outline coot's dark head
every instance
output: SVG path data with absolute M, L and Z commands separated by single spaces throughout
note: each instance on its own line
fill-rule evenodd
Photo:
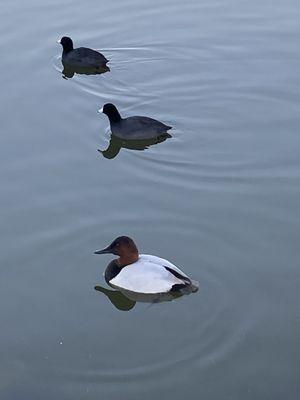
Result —
M 64 52 L 68 53 L 69 52 L 73 50 L 73 42 L 71 38 L 67 37 L 62 37 L 59 42 L 62 45 Z
M 117 238 L 110 244 L 110 245 L 102 250 L 98 250 L 93 254 L 112 254 L 117 255 L 121 257 L 127 257 L 132 254 L 137 255 L 138 251 L 137 247 L 134 242 L 130 237 L 125 236 L 121 236 Z
M 113 104 L 109 103 L 108 103 L 104 105 L 102 109 L 99 110 L 99 112 L 101 112 L 107 115 L 111 123 L 112 122 L 117 122 L 121 120 L 121 117 L 117 109 Z

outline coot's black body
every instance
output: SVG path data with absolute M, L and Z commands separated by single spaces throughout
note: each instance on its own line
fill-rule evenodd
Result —
M 105 56 L 98 52 L 92 49 L 81 47 L 74 49 L 72 39 L 68 37 L 64 37 L 58 42 L 63 46 L 62 60 L 63 66 L 68 65 L 79 68 L 101 68 L 105 67 L 108 61 Z
M 161 122 L 151 118 L 143 116 L 134 116 L 126 118 L 122 118 L 117 109 L 113 104 L 109 103 L 104 105 L 103 109 L 100 111 L 108 116 L 110 123 L 111 130 L 114 135 L 120 138 L 129 140 L 136 139 L 147 139 L 156 138 L 165 134 L 171 127 Z

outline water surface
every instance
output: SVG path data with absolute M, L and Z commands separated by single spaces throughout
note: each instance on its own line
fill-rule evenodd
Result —
M 207 400 L 232 399 L 295 399 L 299 397 L 299 353 L 300 317 L 299 297 L 300 147 L 299 130 L 300 79 L 299 74 L 300 5 L 298 1 L 177 1 L 69 1 L 3 0 L 0 6 L 2 21 L 0 28 L 1 48 L 1 169 L 0 229 L 1 239 L 0 299 L 1 331 L 0 400 L 42 399 L 96 399 L 115 400 L 203 398 Z M 128 311 L 117 310 L 104 294 L 94 290 L 95 285 L 104 285 L 102 274 L 110 256 L 96 257 L 92 252 L 122 234 L 133 236 L 143 253 L 157 254 L 175 263 L 200 283 L 199 293 L 161 304 L 137 304 Z M 96 150 L 106 150 L 110 142 L 107 118 L 96 111 L 107 101 L 116 103 L 123 115 L 148 115 L 172 126 L 172 138 L 142 150 L 122 147 L 115 157 L 105 157 Z M 76 75 L 71 79 L 62 79 L 57 37 L 66 34 L 74 38 L 75 45 L 101 49 L 110 62 L 111 71 L 98 76 Z

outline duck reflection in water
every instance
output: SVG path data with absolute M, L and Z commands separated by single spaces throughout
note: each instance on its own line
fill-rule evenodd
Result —
M 114 290 L 106 288 L 100 285 L 96 285 L 94 289 L 99 292 L 103 293 L 116 308 L 121 311 L 130 311 L 138 302 L 145 303 L 152 303 L 152 304 L 170 301 L 177 299 L 185 295 L 192 293 L 191 289 L 187 289 L 185 294 L 185 291 L 167 293 L 155 294 L 144 294 L 131 292 L 127 291 L 122 292 L 118 290 Z
M 168 132 L 164 134 L 159 136 L 155 138 L 147 139 L 140 139 L 128 140 L 119 138 L 111 133 L 110 141 L 109 145 L 106 150 L 102 150 L 98 149 L 98 152 L 102 154 L 105 158 L 109 159 L 113 159 L 117 156 L 122 148 L 126 148 L 126 149 L 142 151 L 147 149 L 151 146 L 161 143 L 172 137 Z
M 88 75 L 99 75 L 110 71 L 109 67 L 105 65 L 104 66 L 92 67 L 83 67 L 75 66 L 62 62 L 62 64 L 64 68 L 62 72 L 62 75 L 64 79 L 68 79 L 73 78 L 75 74 Z

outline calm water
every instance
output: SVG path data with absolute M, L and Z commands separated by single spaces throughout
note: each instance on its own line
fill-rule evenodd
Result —
M 1 184 L 0 355 L 0 400 L 80 399 L 135 400 L 195 398 L 209 400 L 229 399 L 294 400 L 300 397 L 299 365 L 300 305 L 299 301 L 300 145 L 300 76 L 299 72 L 300 4 L 298 0 L 255 1 L 225 0 L 162 1 L 155 3 L 143 0 L 113 1 L 2 0 L 0 5 L 1 79 Z M 170 259 L 200 283 L 200 292 L 174 301 L 153 305 L 139 303 L 128 312 L 117 310 L 103 293 L 94 290 L 94 285 L 104 285 L 102 274 L 111 256 L 93 256 L 93 250 L 103 247 L 120 234 L 132 235 L 142 251 Z M 109 144 L 108 119 L 95 111 L 108 101 L 114 102 L 124 115 L 148 115 L 173 126 L 171 138 L 144 151 L 122 148 L 114 158 L 106 158 L 96 149 L 105 150 Z M 111 71 L 99 76 L 76 75 L 68 80 L 62 78 L 57 37 L 65 33 L 73 37 L 76 45 L 98 48 L 109 58 Z

